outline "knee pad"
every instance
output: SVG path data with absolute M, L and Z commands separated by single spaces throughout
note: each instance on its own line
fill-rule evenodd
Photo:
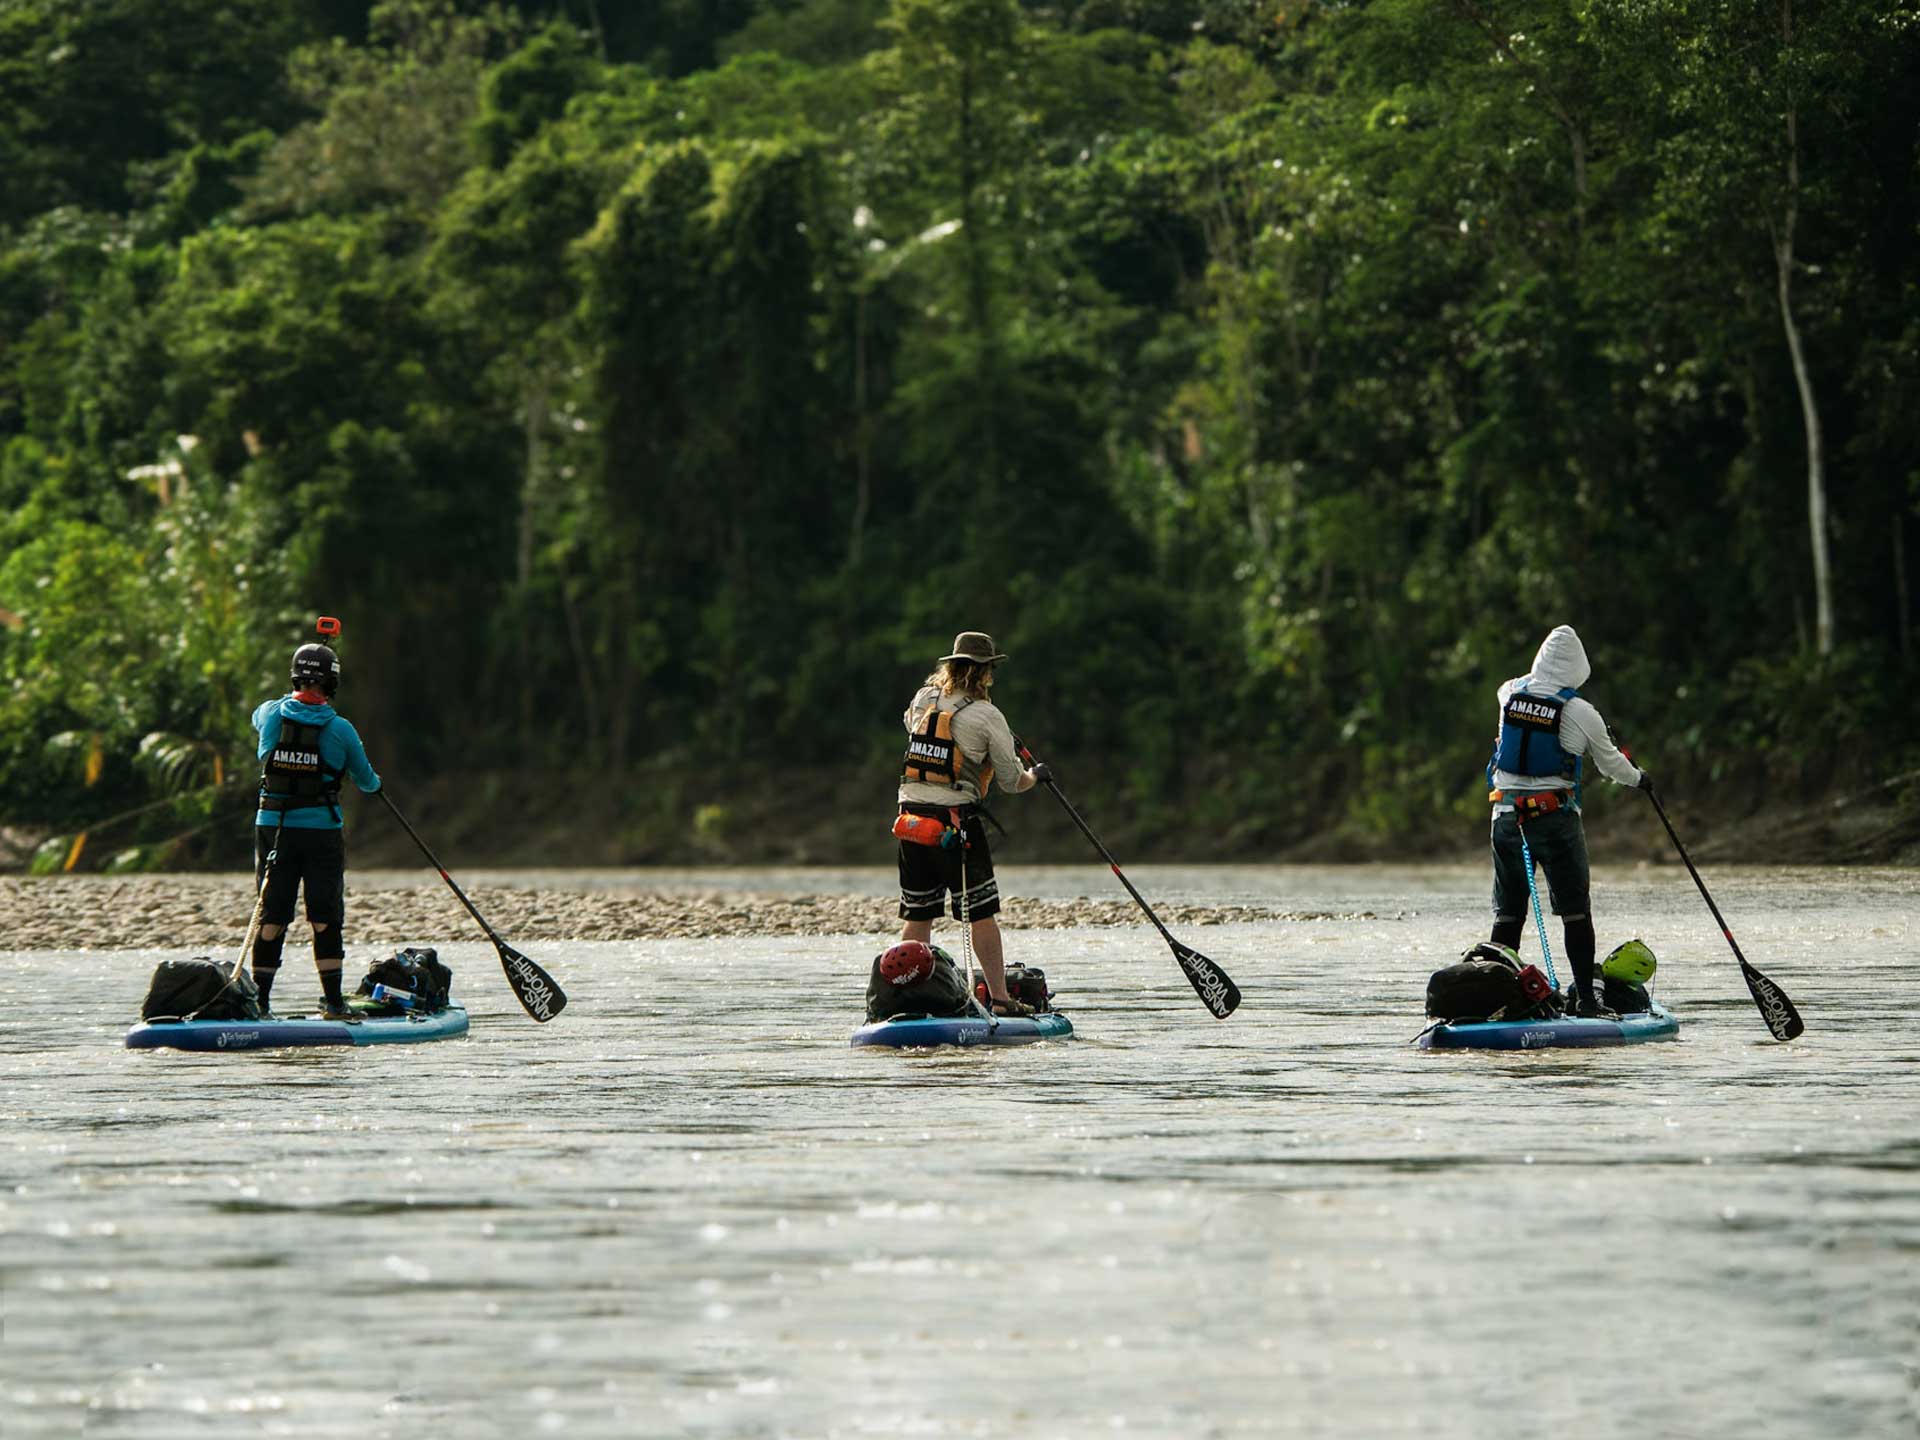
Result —
M 329 923 L 324 930 L 316 930 L 314 934 L 313 951 L 316 961 L 334 960 L 339 961 L 344 959 L 344 939 L 341 927 L 338 923 Z
M 257 969 L 274 969 L 280 966 L 286 931 L 282 929 L 277 935 L 270 939 L 256 935 L 252 951 L 252 964 Z

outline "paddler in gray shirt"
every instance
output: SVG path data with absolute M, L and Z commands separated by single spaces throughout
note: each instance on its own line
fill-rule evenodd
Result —
M 898 792 L 899 816 L 894 831 L 899 840 L 901 940 L 930 943 L 933 925 L 950 893 L 953 918 L 969 923 L 972 946 L 986 981 L 993 1012 L 1003 1016 L 1032 1014 L 1030 1007 L 1008 996 L 1002 942 L 997 920 L 1000 898 L 979 801 L 996 781 L 1005 793 L 1022 793 L 1049 777 L 1045 766 L 1023 767 L 1007 720 L 988 697 L 997 663 L 1006 659 L 986 633 L 962 632 L 902 714 L 908 740 Z

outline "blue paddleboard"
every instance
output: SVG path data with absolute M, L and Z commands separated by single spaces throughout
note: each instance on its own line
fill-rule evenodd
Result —
M 853 1033 L 850 1045 L 901 1048 L 944 1046 L 1017 1045 L 1070 1037 L 1074 1032 L 1070 1021 L 1059 1012 L 1046 1012 L 1035 1016 L 992 1018 L 977 1013 L 955 1018 L 899 1017 L 867 1023 Z
M 192 1051 L 233 1051 L 322 1046 L 356 1046 L 433 1041 L 465 1035 L 469 1027 L 468 1014 L 459 1003 L 450 1003 L 445 1009 L 426 1014 L 372 1015 L 352 1020 L 313 1018 L 277 1018 L 258 1021 L 213 1020 L 157 1021 L 137 1023 L 126 1033 L 125 1046 L 132 1049 L 169 1048 Z
M 1624 1015 L 1615 1020 L 1565 1017 L 1553 1020 L 1464 1022 L 1437 1024 L 1418 1037 L 1417 1044 L 1422 1049 L 1528 1050 L 1555 1047 L 1588 1047 L 1622 1045 L 1677 1038 L 1680 1020 L 1656 1002 L 1648 1012 Z

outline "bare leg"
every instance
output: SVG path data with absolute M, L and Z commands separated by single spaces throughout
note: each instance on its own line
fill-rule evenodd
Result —
M 902 923 L 901 942 L 918 941 L 922 943 L 931 943 L 932 920 L 909 920 Z
M 971 922 L 972 942 L 975 954 L 985 978 L 991 998 L 1004 1001 L 1010 998 L 1006 989 L 1002 937 L 996 918 L 991 916 Z

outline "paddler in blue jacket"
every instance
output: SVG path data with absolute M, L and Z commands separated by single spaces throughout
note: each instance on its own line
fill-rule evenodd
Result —
M 1619 750 L 1597 708 L 1576 693 L 1592 672 L 1584 646 L 1572 626 L 1557 626 L 1542 642 L 1528 674 L 1506 681 L 1498 690 L 1498 730 L 1487 774 L 1493 808 L 1491 839 L 1494 873 L 1492 942 L 1518 949 L 1530 904 L 1527 865 L 1523 857 L 1522 830 L 1533 860 L 1546 873 L 1552 909 L 1562 920 L 1565 952 L 1573 970 L 1573 1014 L 1613 1018 L 1595 993 L 1595 931 L 1590 912 L 1590 870 L 1581 814 L 1581 784 L 1584 758 L 1591 756 L 1604 776 L 1617 783 L 1653 791 L 1652 779 Z
M 337 655 L 329 646 L 310 642 L 295 650 L 290 669 L 293 693 L 262 703 L 252 715 L 262 767 L 259 808 L 256 815 L 256 888 L 273 853 L 251 964 L 263 1006 L 268 1003 L 298 891 L 304 886 L 306 915 L 313 928 L 313 950 L 323 991 L 323 1014 L 338 1017 L 349 1013 L 342 991 L 345 845 L 339 797 L 342 778 L 349 775 L 362 793 L 374 793 L 382 786 L 354 726 L 331 707 L 341 673 Z

